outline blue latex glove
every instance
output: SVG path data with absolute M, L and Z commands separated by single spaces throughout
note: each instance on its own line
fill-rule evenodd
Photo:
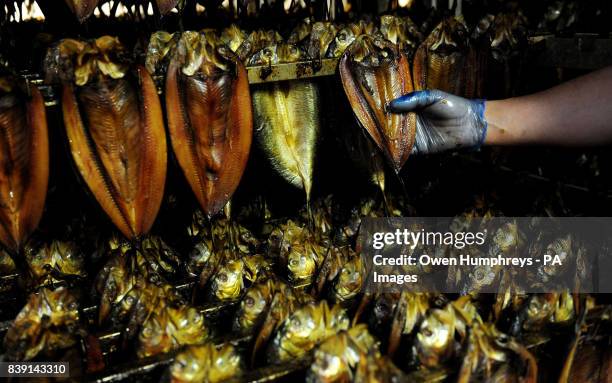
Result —
M 485 107 L 485 100 L 470 100 L 437 90 L 425 90 L 410 93 L 391 101 L 388 106 L 389 111 L 396 113 L 416 112 L 417 116 L 417 124 L 416 139 L 412 154 L 424 154 L 465 147 L 478 148 L 485 140 L 487 128 L 487 123 L 484 117 Z

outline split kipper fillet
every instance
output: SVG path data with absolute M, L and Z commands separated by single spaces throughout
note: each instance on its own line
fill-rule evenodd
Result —
M 25 241 L 38 225 L 43 212 L 49 176 L 49 155 L 47 125 L 44 101 L 38 89 L 33 86 L 29 88 L 29 93 L 10 76 L 0 76 L 0 242 L 13 252 L 17 253 Z
M 246 70 L 239 58 L 212 33 L 205 35 L 198 32 L 185 32 L 181 37 L 169 65 L 166 80 L 166 107 L 168 114 L 168 126 L 173 149 L 182 170 L 203 210 L 210 216 L 219 212 L 227 203 L 236 189 L 245 170 L 251 146 L 253 124 L 250 94 Z
M 394 170 L 398 173 L 406 161 L 414 145 L 416 129 L 416 117 L 415 113 L 395 114 L 386 111 L 386 106 L 388 102 L 414 90 L 408 60 L 405 54 L 397 49 L 395 45 L 380 38 L 374 38 L 367 35 L 361 35 L 346 50 L 340 60 L 339 69 L 343 87 L 357 119 L 383 153 Z
M 47 55 L 46 66 L 51 79 L 59 80 L 62 84 L 62 104 L 64 121 L 72 155 L 78 170 L 94 196 L 119 230 L 128 238 L 137 238 L 149 231 L 158 213 L 163 195 L 166 174 L 167 158 L 166 140 L 161 107 L 156 88 L 151 77 L 144 67 L 130 64 L 123 47 L 117 38 L 105 36 L 93 41 L 61 40 Z

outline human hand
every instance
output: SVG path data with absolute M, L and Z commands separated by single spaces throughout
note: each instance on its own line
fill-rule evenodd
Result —
M 487 129 L 487 122 L 484 117 L 485 105 L 485 100 L 473 100 L 467 99 L 437 90 L 425 90 L 410 93 L 391 101 L 388 105 L 389 111 L 396 113 L 413 112 L 417 114 L 417 127 L 415 144 L 413 150 L 413 154 L 431 153 L 465 147 L 479 147 L 484 141 Z

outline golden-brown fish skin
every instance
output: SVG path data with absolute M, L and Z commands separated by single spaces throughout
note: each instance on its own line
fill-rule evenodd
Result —
M 90 17 L 94 10 L 98 4 L 99 0 L 65 0 L 67 5 L 81 23 L 85 21 L 89 17 Z
M 464 22 L 452 17 L 440 22 L 418 48 L 415 55 L 413 67 L 414 85 L 416 90 L 431 89 L 437 89 L 462 96 L 465 92 L 468 73 L 466 68 L 469 52 L 468 32 Z
M 213 343 L 209 342 L 202 345 L 189 346 L 177 355 L 174 362 L 169 368 L 170 378 L 170 382 L 175 383 L 204 382 L 215 383 L 228 380 L 241 374 L 243 370 L 243 362 L 241 356 L 232 344 L 225 344 L 218 349 Z
M 319 128 L 319 91 L 314 83 L 307 81 L 291 81 L 293 82 L 274 83 L 268 87 L 254 90 L 253 96 L 254 116 L 257 126 L 258 140 L 263 147 L 276 171 L 286 180 L 293 185 L 304 190 L 308 200 L 311 192 L 315 152 Z
M 315 22 L 312 27 L 309 40 L 306 45 L 307 46 L 306 50 L 309 58 L 314 59 L 318 59 L 324 57 L 331 43 L 333 42 L 338 31 L 337 27 L 332 22 Z
M 43 97 L 37 87 L 31 87 L 29 96 L 21 89 L 12 77 L 4 76 L 0 78 L 0 242 L 13 253 L 17 253 L 29 236 L 36 228 L 43 214 L 49 175 L 49 149 L 46 114 Z
M 261 86 L 253 90 L 253 110 L 258 142 L 262 147 L 272 166 L 287 182 L 305 191 L 307 200 L 309 200 L 312 184 L 315 152 L 320 123 L 319 92 L 318 87 L 310 81 L 296 81 L 276 82 L 272 84 Z M 294 44 L 276 43 L 267 46 L 254 54 L 249 61 L 249 65 L 270 65 L 293 62 L 303 59 L 307 54 Z
M 379 350 L 379 343 L 369 332 L 366 324 L 359 324 L 345 331 L 340 331 L 335 335 L 326 340 L 317 347 L 314 353 L 314 360 L 307 373 L 306 381 L 310 383 L 320 382 L 325 383 L 353 381 L 354 377 L 354 372 L 360 361 L 360 355 L 372 354 L 381 357 Z
M 79 315 L 77 297 L 69 290 L 64 287 L 60 287 L 54 290 L 44 288 L 30 295 L 26 304 L 17 316 L 5 335 L 4 346 L 7 351 L 6 357 L 10 360 L 24 361 L 33 359 L 37 356 L 68 348 L 77 343 L 80 329 Z
M 179 32 L 171 33 L 164 31 L 157 31 L 152 34 L 149 40 L 149 44 L 147 48 L 145 63 L 145 66 L 152 75 L 156 73 L 165 73 L 167 69 L 170 60 L 177 46 L 180 36 Z
M 347 330 L 349 326 L 349 320 L 345 310 L 338 305 L 330 307 L 325 300 L 315 304 L 308 304 L 294 312 L 284 320 L 283 324 L 276 334 L 270 345 L 268 355 L 268 361 L 281 362 L 300 357 L 304 355 L 318 344 L 342 330 Z
M 175 57 L 171 61 L 166 80 L 166 107 L 168 111 L 168 124 L 172 145 L 178 161 L 203 210 L 210 216 L 220 211 L 226 204 L 236 189 L 244 172 L 249 155 L 252 138 L 253 121 L 246 69 L 237 57 L 224 45 L 217 41 L 204 38 L 195 32 L 185 32 L 181 38 Z
M 62 105 L 65 125 L 73 158 L 80 173 L 94 196 L 119 230 L 128 238 L 137 238 L 149 231 L 160 208 L 165 183 L 167 159 L 166 139 L 161 106 L 155 85 L 149 73 L 141 66 L 132 66 L 123 58 L 125 54 L 122 45 L 116 38 L 105 36 L 89 43 L 76 43 L 72 40 L 64 40 L 48 54 L 48 61 L 56 61 L 54 68 L 60 67 L 59 76 L 62 80 Z
M 393 44 L 381 38 L 373 38 L 367 35 L 363 35 L 358 37 L 344 53 L 340 60 L 339 70 L 344 89 L 358 121 L 369 134 L 397 173 L 399 172 L 406 161 L 414 144 L 416 129 L 416 117 L 413 113 L 403 114 L 394 114 L 386 112 L 386 104 L 392 100 L 414 90 L 408 60 L 404 53 L 398 51 Z
M 183 305 L 178 307 L 166 306 L 163 305 L 154 309 L 143 325 L 138 336 L 137 356 L 142 358 L 169 352 L 177 349 L 183 346 L 200 344 L 204 342 L 208 339 L 209 333 L 205 323 L 204 316 L 194 307 Z
M 382 15 L 380 21 L 380 33 L 388 40 L 393 43 L 398 45 L 400 49 L 404 51 L 408 56 L 411 59 L 419 45 L 424 38 L 415 23 L 408 17 L 400 17 L 392 15 Z

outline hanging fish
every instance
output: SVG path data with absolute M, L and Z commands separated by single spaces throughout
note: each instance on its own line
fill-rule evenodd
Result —
M 252 138 L 252 119 L 251 102 L 246 69 L 234 53 L 211 34 L 205 36 L 196 32 L 184 32 L 168 70 L 166 82 L 166 104 L 171 142 L 178 161 L 203 210 L 210 216 L 220 211 L 227 203 L 236 189 L 244 172 L 249 155 Z
M 242 30 L 235 24 L 231 24 L 231 25 L 223 30 L 220 35 L 220 39 L 222 43 L 226 45 L 244 62 L 249 54 L 252 48 L 252 42 L 248 40 L 250 39 L 246 32 Z
M 285 81 L 262 86 L 253 91 L 253 102 L 255 123 L 257 128 L 257 138 L 273 166 L 288 182 L 297 187 L 305 190 L 307 202 L 310 198 L 312 185 L 314 157 L 320 122 L 319 115 L 319 92 L 317 86 L 311 81 Z M 250 60 L 250 65 L 269 65 L 300 61 L 304 56 L 304 52 L 294 45 L 279 43 L 269 46 L 256 53 Z
M 326 53 L 326 57 L 340 57 L 344 52 L 354 41 L 357 37 L 363 34 L 373 36 L 378 35 L 381 33 L 373 22 L 367 22 L 363 20 L 350 23 L 345 26 L 339 28 L 335 37 L 329 45 Z
M 503 98 L 515 96 L 518 92 L 526 57 L 528 45 L 527 20 L 523 14 L 519 12 L 512 13 L 503 13 L 496 15 L 486 35 L 489 45 L 489 57 L 487 78 L 488 92 L 487 97 L 496 98 Z
M 474 74 L 473 76 L 468 76 L 467 82 L 465 88 L 464 96 L 468 98 L 481 98 L 485 97 L 485 87 L 487 78 L 488 66 L 488 60 L 490 52 L 490 42 L 488 38 L 488 32 L 492 25 L 495 17 L 489 13 L 479 20 L 478 24 L 472 30 L 470 38 L 470 45 L 468 57 L 468 66 Z
M 157 31 L 151 35 L 147 49 L 145 61 L 145 66 L 151 75 L 158 73 L 165 73 L 176 48 L 180 37 L 180 33 L 170 33 L 163 31 Z
M 149 231 L 157 215 L 163 195 L 166 174 L 167 152 L 162 112 L 156 88 L 150 75 L 142 66 L 130 66 L 123 47 L 116 37 L 105 36 L 91 42 L 67 39 L 62 41 L 48 52 L 47 59 L 48 76 L 62 81 L 62 104 L 64 120 L 73 158 L 80 173 L 94 196 L 119 230 L 128 238 L 137 238 Z
M 70 9 L 77 17 L 77 18 L 81 23 L 91 16 L 91 15 L 98 4 L 99 0 L 65 0 L 67 5 Z
M 312 59 L 319 59 L 324 57 L 330 45 L 334 40 L 338 30 L 336 26 L 330 22 L 317 22 L 313 24 L 309 39 L 306 44 L 307 56 Z
M 462 96 L 466 88 L 466 76 L 471 75 L 467 66 L 469 51 L 468 31 L 464 23 L 456 18 L 452 17 L 440 22 L 418 48 L 415 55 L 413 67 L 414 85 L 417 90 L 430 89 L 437 89 Z
M 156 0 L 156 3 L 159 11 L 161 15 L 165 15 L 169 13 L 173 10 L 171 9 L 177 8 L 179 11 L 183 9 L 185 4 L 185 0 Z
M 415 23 L 408 17 L 401 17 L 390 15 L 382 15 L 380 21 L 380 33 L 388 40 L 393 43 L 398 45 L 401 50 L 411 59 L 419 45 L 424 38 Z
M 47 125 L 44 101 L 37 87 L 29 87 L 29 93 L 18 85 L 15 79 L 9 76 L 0 76 L 0 242 L 10 250 L 17 253 L 38 224 L 43 212 L 47 190 L 49 171 L 49 155 Z
M 367 35 L 362 35 L 346 50 L 340 60 L 339 67 L 340 75 L 346 95 L 358 120 L 372 138 L 394 169 L 398 174 L 406 161 L 414 144 L 416 128 L 416 117 L 413 113 L 405 114 L 393 114 L 386 112 L 386 104 L 394 99 L 412 91 L 413 87 L 408 60 L 405 54 L 398 50 L 395 45 L 381 38 L 374 38 Z
M 312 19 L 308 17 L 301 21 L 292 31 L 289 36 L 287 40 L 288 43 L 298 45 L 304 42 L 311 34 L 313 27 Z

